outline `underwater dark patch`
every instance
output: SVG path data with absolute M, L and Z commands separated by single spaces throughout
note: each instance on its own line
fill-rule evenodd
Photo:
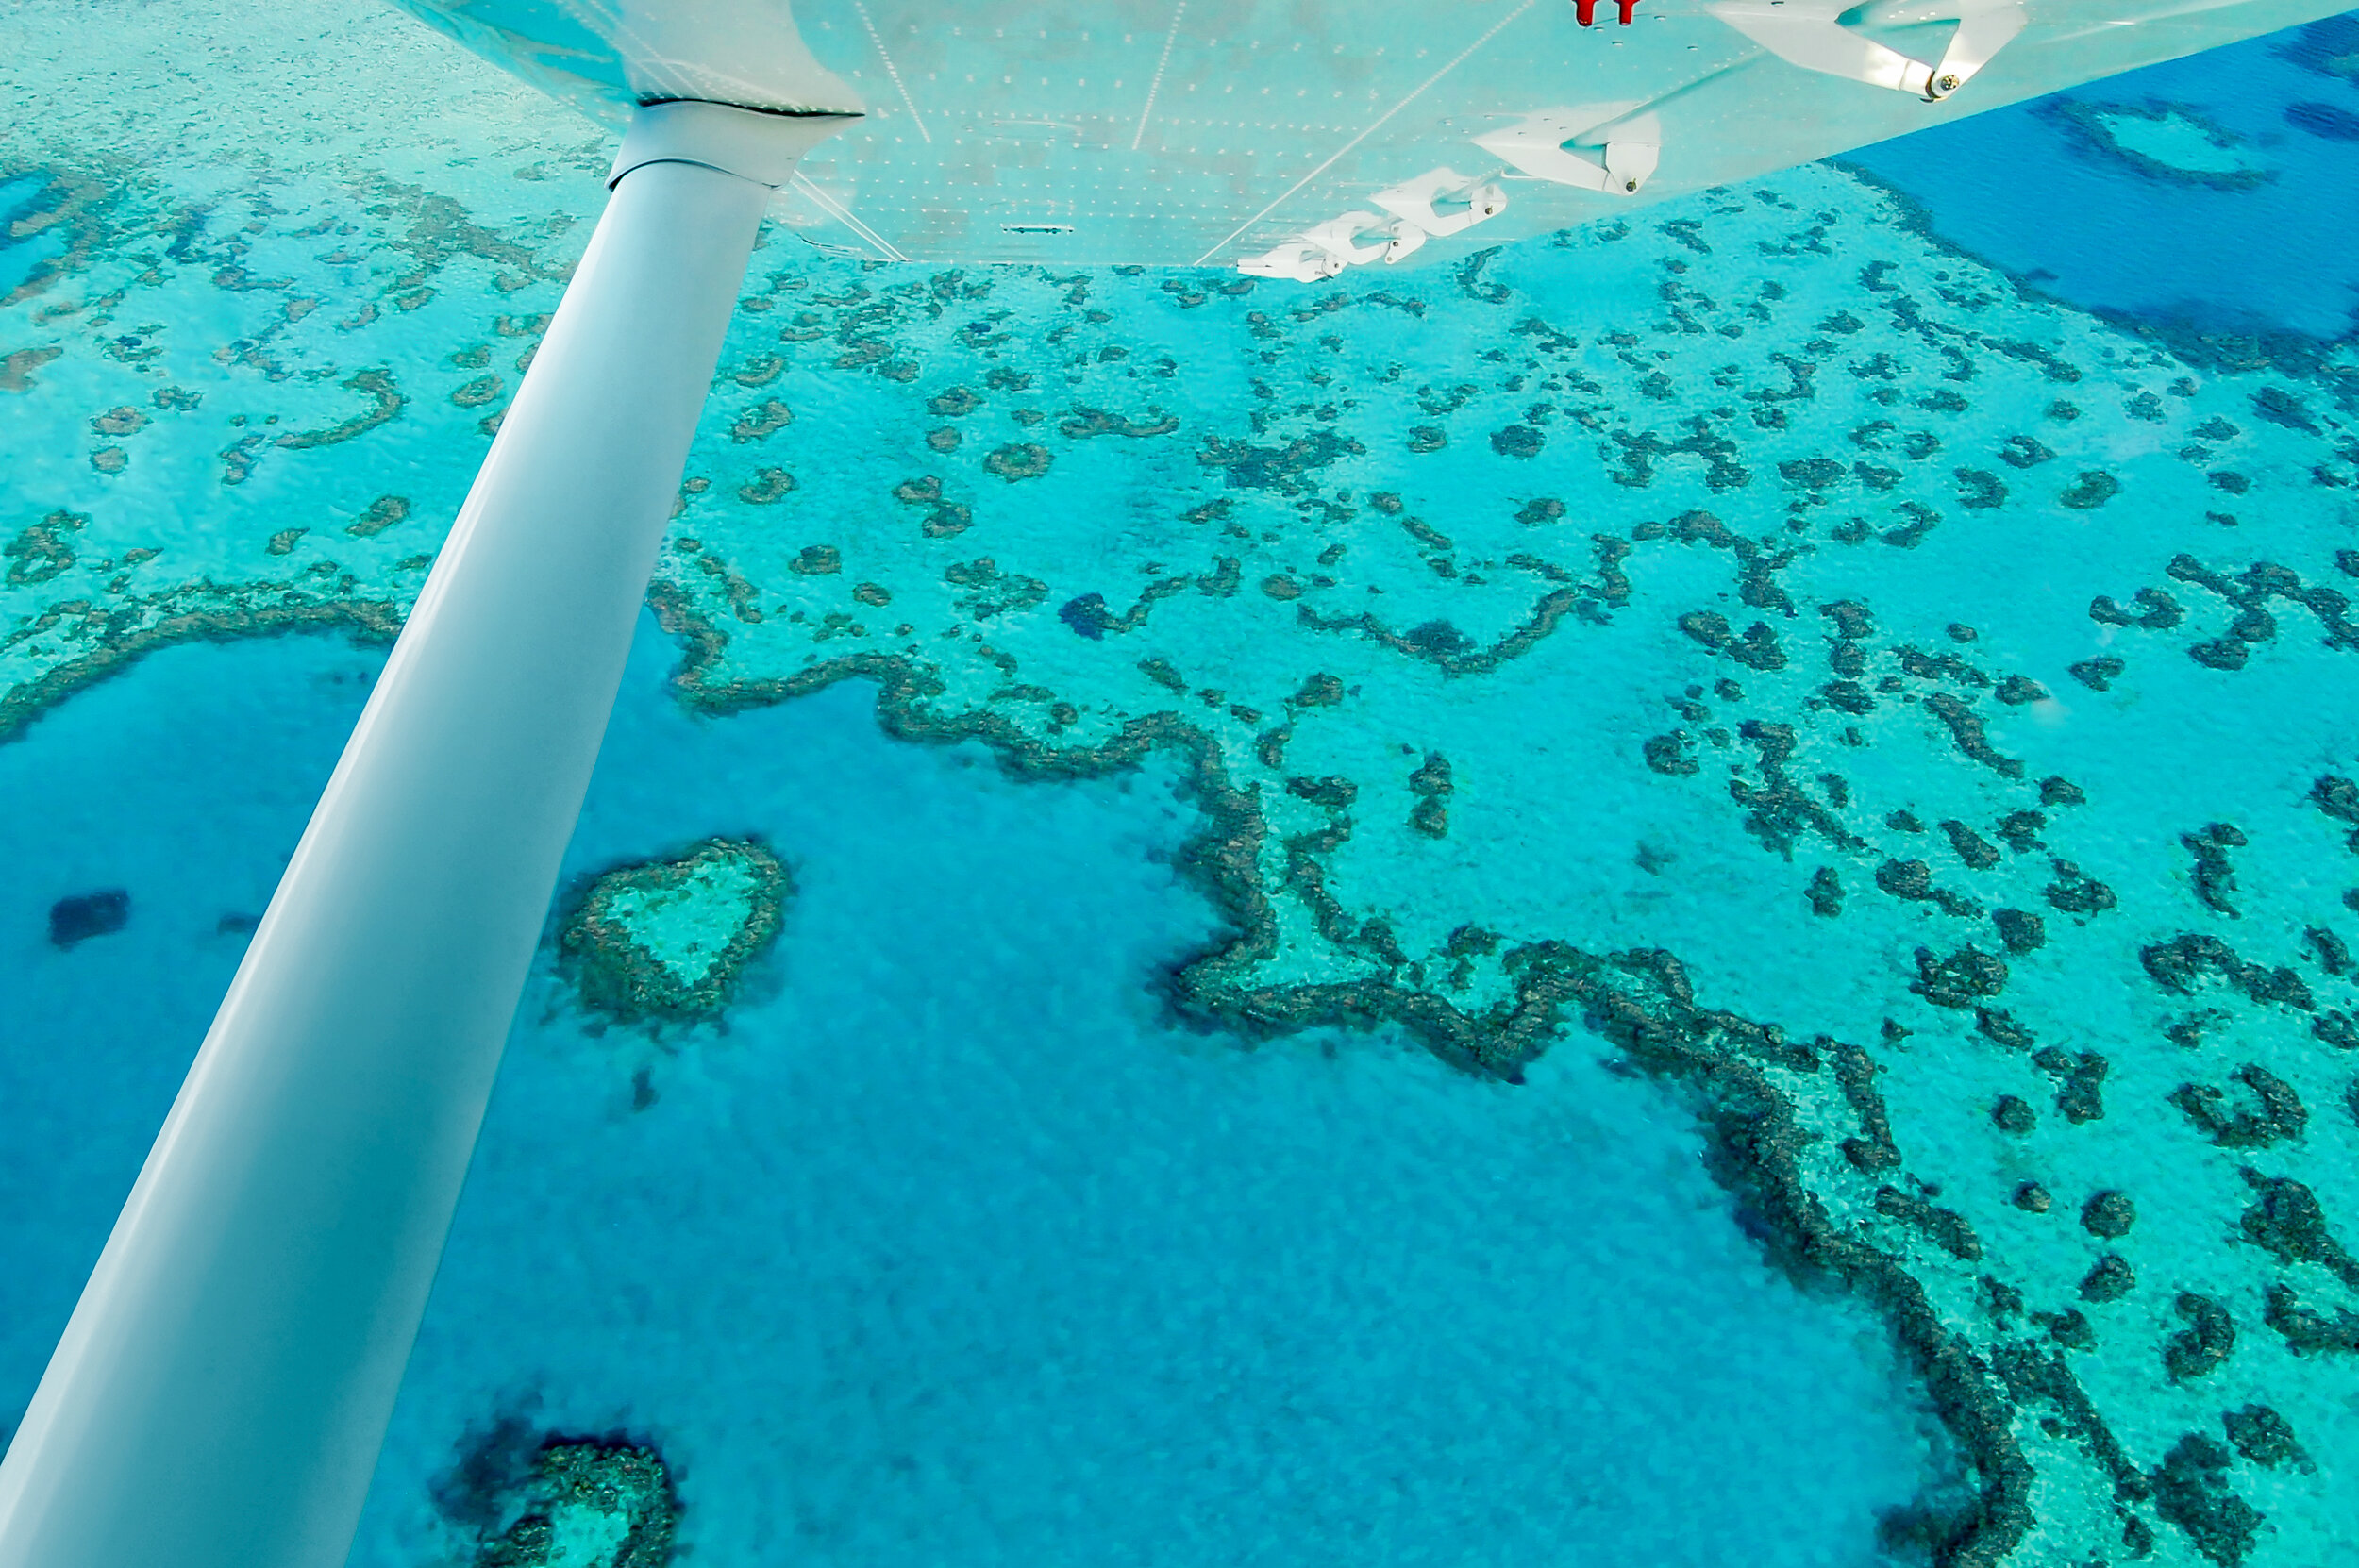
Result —
M 59 899 L 50 909 L 48 919 L 48 937 L 52 946 L 67 951 L 88 939 L 117 933 L 126 926 L 130 912 L 130 896 L 124 889 L 111 889 Z
M 2316 102 L 2300 102 L 2287 107 L 2284 112 L 2284 120 L 2293 127 L 2322 139 L 2338 142 L 2359 142 L 2359 114 L 2327 104 Z

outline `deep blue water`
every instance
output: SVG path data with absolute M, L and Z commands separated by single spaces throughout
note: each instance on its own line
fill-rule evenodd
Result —
M 1870 1561 L 1876 1511 L 1907 1499 L 1929 1469 L 1928 1424 L 1864 1310 L 1801 1295 L 1769 1271 L 1701 1170 L 1694 1126 L 1655 1087 L 1609 1075 L 1577 1040 L 1514 1088 L 1463 1077 L 1393 1039 L 1313 1037 L 1253 1048 L 1164 1017 L 1151 982 L 1213 926 L 1167 861 L 1190 820 L 1160 773 L 1056 787 L 1007 781 L 979 751 L 896 744 L 878 732 L 863 686 L 712 724 L 684 716 L 660 688 L 671 649 L 646 627 L 572 858 L 577 873 L 721 831 L 767 834 L 800 885 L 777 955 L 728 1033 L 675 1043 L 586 1030 L 545 974 L 527 993 L 354 1560 L 371 1567 L 445 1560 L 454 1544 L 427 1500 L 468 1436 L 508 1412 L 560 1430 L 625 1430 L 658 1443 L 679 1476 L 695 1561 L 733 1563 L 1840 1563 Z M 0 1063 L 12 1136 L 0 1158 L 0 1406 L 21 1409 L 240 950 L 222 917 L 259 910 L 360 701 L 378 656 L 321 638 L 169 650 L 66 706 L 0 753 L 0 959 L 13 978 Z M 128 927 L 60 953 L 46 939 L 51 900 L 111 886 L 131 893 Z M 632 1109 L 642 1068 L 656 1103 Z
M 2244 143 L 2270 177 L 2246 190 L 2217 190 L 2147 175 L 2086 147 L 2047 100 L 1993 110 L 1850 154 L 1844 160 L 1907 192 L 1925 209 L 1937 235 L 2077 306 L 2218 331 L 2287 330 L 2331 339 L 2352 332 L 2359 303 L 2359 252 L 2350 243 L 2359 188 L 2359 84 L 2314 68 L 2323 60 L 2359 51 L 2359 12 L 2096 82 L 2056 96 L 2080 106 L 2187 106 Z

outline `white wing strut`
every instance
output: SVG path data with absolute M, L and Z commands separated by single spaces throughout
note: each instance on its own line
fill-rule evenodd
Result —
M 614 696 L 648 578 L 770 190 L 841 117 L 791 117 L 681 102 L 639 112 L 608 209 L 0 1467 L 0 1568 L 342 1568 L 508 1034 Z

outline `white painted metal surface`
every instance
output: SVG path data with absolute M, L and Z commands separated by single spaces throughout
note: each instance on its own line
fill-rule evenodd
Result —
M 2341 11 L 2350 0 L 1637 0 L 1627 26 L 1611 2 L 1583 28 L 1571 0 L 793 0 L 811 62 L 866 101 L 870 118 L 806 160 L 778 213 L 813 244 L 886 259 L 1221 266 L 1309 279 L 1330 275 L 1331 252 L 1308 237 L 1348 212 L 1384 208 L 1377 194 L 1449 170 L 1502 189 L 1505 206 L 1471 234 L 1437 232 L 1355 264 L 1456 265 L 1478 247 L 1616 215 L 1633 205 L 1717 186 L 2075 84 Z M 627 59 L 654 17 L 775 29 L 787 0 L 399 0 L 594 115 L 614 116 L 645 94 Z M 1615 104 L 1642 134 L 1537 144 L 1529 135 L 1544 117 Z M 770 108 L 814 90 L 795 84 L 774 98 L 731 99 Z M 1521 158 L 1492 150 L 1521 128 Z
M 464 508 L 247 954 L 0 1471 L 0 1568 L 335 1568 L 343 1562 L 517 1002 L 617 687 L 647 579 L 762 213 L 795 155 L 839 123 L 689 106 L 654 112 Z

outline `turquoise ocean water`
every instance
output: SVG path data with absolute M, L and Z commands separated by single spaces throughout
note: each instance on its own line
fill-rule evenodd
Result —
M 1257 1051 L 1166 1017 L 1153 981 L 1212 929 L 1168 863 L 1187 824 L 1166 775 L 1054 788 L 1007 781 L 979 749 L 909 748 L 879 737 L 862 687 L 716 724 L 683 716 L 661 690 L 674 649 L 647 625 L 571 859 L 577 874 L 718 832 L 761 832 L 787 854 L 800 888 L 788 930 L 728 1032 L 668 1053 L 623 1030 L 591 1037 L 544 973 L 526 1002 L 355 1563 L 443 1561 L 460 1450 L 513 1422 L 655 1441 L 678 1471 L 696 1558 L 718 1562 L 1522 1562 L 1580 1547 L 1671 1564 L 1871 1562 L 1877 1515 L 1940 1477 L 1935 1430 L 1868 1315 L 1775 1278 L 1696 1160 L 1692 1128 L 1657 1091 L 1570 1056 L 1518 1090 L 1468 1078 L 1397 1040 L 1291 1039 Z M 223 919 L 259 909 L 379 661 L 333 639 L 295 638 L 164 652 L 0 750 L 0 856 L 25 891 L 123 887 L 134 912 L 123 932 L 57 953 L 40 896 L 15 900 L 5 943 L 23 976 L 8 1057 L 11 1139 L 6 1380 L 25 1399 L 242 945 Z
M 2128 1563 L 2307 1568 L 2351 1560 L 2359 1439 L 2359 746 L 2349 600 L 2359 596 L 2358 21 L 2343 18 L 1586 229 L 1359 287 L 1224 294 L 1227 275 L 933 274 L 819 259 L 773 231 L 739 317 L 567 875 L 577 879 L 724 835 L 761 837 L 794 875 L 781 932 L 720 1025 L 649 1029 L 591 1021 L 549 950 L 528 991 L 352 1561 L 470 1565 L 515 1512 L 521 1458 L 552 1437 L 624 1440 L 660 1453 L 682 1505 L 678 1561 L 707 1564 Z M 391 619 L 415 590 L 597 202 L 595 138 L 434 54 L 451 112 L 431 149 L 307 155 L 262 121 L 154 153 L 134 112 L 53 143 L 0 136 L 0 1423 L 21 1410 L 383 653 L 284 623 Z M 1242 879 L 1213 888 L 1188 855 L 1229 783 L 1258 828 Z M 912 742 L 980 712 L 1073 778 L 1019 780 L 984 745 Z M 1188 737 L 1111 772 L 1076 759 L 1150 715 Z M 1540 976 L 1561 985 L 1532 1061 L 1495 1055 Z M 1259 896 L 1268 942 L 1241 980 L 1203 965 Z M 934 697 L 886 701 L 851 652 L 940 676 Z M 341 13 L 319 24 L 392 51 L 430 46 Z M 988 461 L 1036 442 L 1048 473 L 1016 480 Z

